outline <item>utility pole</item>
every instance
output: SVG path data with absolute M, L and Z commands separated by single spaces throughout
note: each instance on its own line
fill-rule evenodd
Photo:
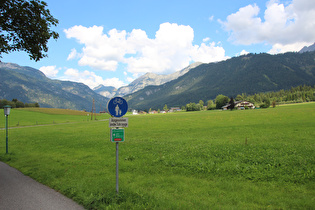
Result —
M 95 110 L 95 101 L 93 97 L 93 102 L 92 109 L 91 113 L 92 111 L 91 116 L 91 120 L 93 120 L 93 114 Z
M 94 120 L 96 120 L 96 113 L 95 102 L 93 98 L 93 102 L 94 112 Z

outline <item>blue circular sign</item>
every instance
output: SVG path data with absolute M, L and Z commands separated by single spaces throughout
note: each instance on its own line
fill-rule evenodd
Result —
M 107 105 L 108 112 L 114 117 L 121 117 L 127 113 L 128 109 L 128 105 L 125 99 L 121 97 L 115 97 L 111 99 L 110 99 Z

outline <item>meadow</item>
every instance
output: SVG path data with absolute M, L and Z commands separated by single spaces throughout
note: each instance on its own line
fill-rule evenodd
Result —
M 18 108 L 10 110 L 12 112 L 9 116 L 9 127 L 21 127 L 25 126 L 46 125 L 53 124 L 68 123 L 88 121 L 95 120 L 101 120 L 108 119 L 110 116 L 107 114 L 97 114 L 93 113 L 88 112 L 80 111 L 65 109 L 56 109 L 50 108 L 52 109 L 42 108 Z M 1 122 L 0 128 L 4 128 L 5 124 Z M 3 117 L 3 108 L 0 112 L 1 117 Z
M 183 112 L 164 114 L 129 116 L 129 126 L 126 130 L 126 141 L 119 144 L 119 181 L 120 193 L 116 196 L 115 185 L 115 144 L 109 141 L 108 116 L 104 115 L 101 120 L 85 120 L 87 116 L 74 115 L 66 112 L 62 114 L 37 112 L 30 110 L 12 110 L 10 118 L 11 125 L 16 128 L 9 130 L 9 154 L 5 155 L 5 131 L 0 129 L 0 136 L 4 137 L 0 144 L 0 160 L 5 162 L 38 181 L 53 188 L 71 198 L 88 209 L 313 209 L 315 205 L 315 128 L 315 102 L 264 109 L 232 111 L 217 111 Z M 27 127 L 17 126 L 18 115 L 23 116 L 23 122 L 34 125 L 34 119 L 46 119 L 48 125 Z M 0 116 L 4 121 L 3 110 Z

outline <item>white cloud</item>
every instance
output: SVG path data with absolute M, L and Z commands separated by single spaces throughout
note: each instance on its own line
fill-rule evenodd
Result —
M 240 56 L 249 54 L 250 53 L 245 50 L 240 51 L 242 52 L 236 54 L 236 56 L 239 56 L 240 54 Z
M 75 26 L 67 30 L 64 30 L 67 38 L 76 38 L 80 44 L 84 44 L 85 46 L 82 50 L 82 56 L 79 61 L 79 65 L 87 65 L 97 69 L 115 71 L 117 67 L 118 63 L 123 57 L 125 53 L 124 48 L 121 48 L 124 44 L 125 31 L 119 32 L 115 29 L 108 32 L 109 36 L 103 34 L 103 27 L 95 26 L 88 28 L 81 26 Z
M 76 50 L 74 47 L 71 51 L 71 52 L 68 56 L 67 60 L 70 60 L 80 57 L 80 55 Z
M 222 47 L 218 46 L 217 47 L 215 42 L 213 42 L 208 45 L 206 43 L 202 43 L 201 46 L 199 46 L 195 45 L 194 48 L 192 55 L 193 60 L 197 62 L 201 62 L 206 63 L 218 61 L 227 59 L 229 57 L 225 56 L 225 51 Z
M 134 81 L 136 79 L 129 77 L 127 77 L 127 81 L 130 83 Z
M 76 69 L 74 69 L 70 68 L 66 70 L 64 74 L 70 78 L 79 79 L 80 77 L 80 72 Z
M 300 42 L 296 43 L 284 45 L 280 44 L 275 44 L 273 45 L 271 50 L 267 53 L 274 54 L 283 53 L 291 51 L 291 52 L 295 51 L 299 51 L 300 50 L 305 46 L 309 46 L 310 44 L 311 43 L 303 42 Z
M 260 9 L 256 4 L 247 6 L 239 9 L 239 11 L 228 16 L 226 21 L 218 21 L 223 25 L 226 30 L 231 32 L 229 39 L 237 44 L 250 45 L 250 44 L 265 43 L 272 45 L 274 47 L 271 51 L 275 52 L 277 51 L 282 52 L 295 50 L 296 51 L 300 50 L 300 46 L 309 45 L 315 41 L 315 1 L 303 0 L 294 0 L 287 5 L 282 4 L 275 0 L 272 0 L 267 3 L 267 7 L 264 13 L 264 21 L 259 17 Z
M 116 88 L 118 88 L 125 85 L 124 82 L 121 81 L 117 78 L 111 78 L 103 80 L 103 78 L 102 77 L 97 75 L 93 72 L 88 71 L 86 70 L 82 72 L 76 69 L 74 69 L 70 68 L 66 70 L 64 74 L 64 77 L 61 78 L 64 80 L 69 80 L 71 81 L 83 83 L 90 87 L 92 89 L 97 86 L 101 84 L 105 85 L 106 86 L 113 86 Z
M 203 39 L 203 42 L 207 42 L 211 40 L 209 39 L 211 38 L 207 37 Z
M 189 26 L 167 23 L 162 23 L 153 40 L 147 37 L 146 32 L 140 29 L 134 29 L 129 33 L 115 29 L 110 30 L 107 34 L 103 34 L 103 27 L 95 26 L 89 28 L 81 26 L 75 26 L 64 31 L 66 34 L 67 38 L 75 38 L 80 43 L 84 45 L 82 49 L 82 55 L 79 61 L 79 65 L 87 65 L 93 68 L 103 70 L 115 71 L 120 63 L 127 64 L 127 68 L 128 72 L 141 74 L 146 72 L 163 73 L 171 73 L 187 66 L 193 61 L 211 62 L 226 59 L 223 47 L 219 46 L 215 46 L 215 43 L 197 45 L 193 45 L 194 33 L 193 29 Z M 206 38 L 204 42 L 209 41 L 211 38 Z
M 56 68 L 56 66 L 44 66 L 39 69 L 39 70 L 43 72 L 46 76 L 52 78 L 56 77 L 56 76 L 58 73 L 60 69 L 61 68 Z
M 118 89 L 118 88 L 127 85 L 123 83 L 125 82 L 120 81 L 119 78 L 113 77 L 115 78 L 106 79 L 104 80 L 103 85 L 106 86 L 112 86 Z
M 213 16 L 209 17 L 209 21 L 212 22 L 214 20 L 214 16 L 212 15 Z
M 168 73 L 185 67 L 189 65 L 190 57 L 190 53 L 193 48 L 192 43 L 194 36 L 193 29 L 189 26 L 166 23 L 161 24 L 159 29 L 156 33 L 155 39 L 146 39 L 147 44 L 137 50 L 139 54 L 139 56 L 127 58 L 126 60 L 128 64 L 128 71 L 135 73 L 143 73 L 147 72 L 162 73 Z

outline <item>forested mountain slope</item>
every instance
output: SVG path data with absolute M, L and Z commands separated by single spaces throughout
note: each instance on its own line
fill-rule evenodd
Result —
M 191 102 L 197 102 L 200 100 L 206 101 L 210 99 L 214 99 L 218 94 L 223 94 L 231 97 L 243 93 L 252 94 L 260 92 L 275 91 L 282 89 L 287 89 L 301 85 L 315 85 L 315 52 L 295 53 L 289 53 L 274 55 L 264 53 L 260 54 L 249 54 L 242 56 L 232 58 L 228 60 L 216 63 L 202 64 L 177 79 L 160 86 L 149 86 L 125 97 L 128 101 L 129 107 L 136 109 L 161 109 L 166 104 L 169 106 L 181 106 Z
M 97 110 L 98 112 L 102 105 L 104 110 L 108 100 L 108 99 L 96 93 L 87 86 L 81 83 L 67 81 L 53 80 L 48 78 L 39 70 L 29 67 L 23 67 L 16 64 L 8 63 L 0 63 L 0 73 L 1 77 L 0 82 L 0 99 L 6 99 L 8 100 L 17 99 L 26 103 L 38 103 L 42 107 L 46 107 L 71 109 L 91 111 L 93 103 L 93 97 L 95 101 Z

